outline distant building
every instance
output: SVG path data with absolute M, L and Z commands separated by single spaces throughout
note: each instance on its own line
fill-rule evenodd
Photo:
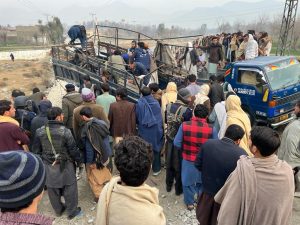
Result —
M 16 28 L 8 26 L 0 26 L 0 42 L 3 43 L 16 43 L 17 41 L 17 37 Z
M 18 43 L 31 44 L 44 44 L 47 42 L 46 35 L 41 33 L 39 26 L 35 25 L 37 26 L 16 26 L 17 39 Z

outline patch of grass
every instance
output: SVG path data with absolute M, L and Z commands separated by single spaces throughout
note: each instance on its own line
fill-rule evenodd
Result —
M 24 72 L 23 77 L 29 78 L 33 78 L 34 76 L 34 74 L 30 73 L 25 73 Z
M 41 71 L 36 71 L 36 70 L 32 72 L 33 76 L 37 77 L 41 77 L 42 73 Z
M 43 85 L 47 88 L 51 86 L 51 82 L 50 79 L 43 79 L 42 84 Z
M 0 87 L 2 88 L 7 86 L 7 83 L 2 81 L 0 81 Z
M 32 66 L 28 63 L 24 63 L 23 66 L 25 67 L 29 67 Z
M 9 78 L 5 77 L 1 79 L 4 81 L 8 81 L 8 79 Z
M 300 50 L 296 49 L 291 49 L 290 51 L 290 55 L 293 56 L 300 56 Z M 271 55 L 276 55 L 277 47 L 278 46 L 274 45 L 272 46 Z M 288 53 L 286 50 L 286 55 Z

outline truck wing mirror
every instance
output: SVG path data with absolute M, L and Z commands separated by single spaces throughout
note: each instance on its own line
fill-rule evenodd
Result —
M 267 85 L 263 85 L 262 89 L 263 93 L 262 91 L 263 95 L 263 97 L 262 101 L 265 102 L 269 101 L 268 100 L 269 94 L 269 89 Z

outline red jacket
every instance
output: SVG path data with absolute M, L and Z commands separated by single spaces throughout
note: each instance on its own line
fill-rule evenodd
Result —
M 213 136 L 213 127 L 207 123 L 206 119 L 202 119 L 194 117 L 190 120 L 192 121 L 185 122 L 182 124 L 183 138 L 182 153 L 183 159 L 194 162 L 196 160 L 197 154 L 201 151 L 201 147 L 207 140 L 212 138 Z
M 12 150 L 23 150 L 22 145 L 29 145 L 30 142 L 28 137 L 21 129 L 21 128 L 16 125 L 12 123 L 6 122 L 1 122 L 0 125 L 0 152 Z M 22 144 L 18 144 L 18 140 L 20 143 Z

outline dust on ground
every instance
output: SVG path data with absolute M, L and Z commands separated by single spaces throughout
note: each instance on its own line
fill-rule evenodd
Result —
M 37 60 L 15 60 L 14 62 L 6 60 L 0 62 L 0 99 L 9 98 L 13 89 L 19 89 L 23 91 L 28 95 L 32 95 L 32 88 L 37 87 L 42 91 L 46 90 L 50 86 L 53 81 L 53 71 L 52 66 L 50 62 L 50 58 L 48 57 L 43 59 Z

